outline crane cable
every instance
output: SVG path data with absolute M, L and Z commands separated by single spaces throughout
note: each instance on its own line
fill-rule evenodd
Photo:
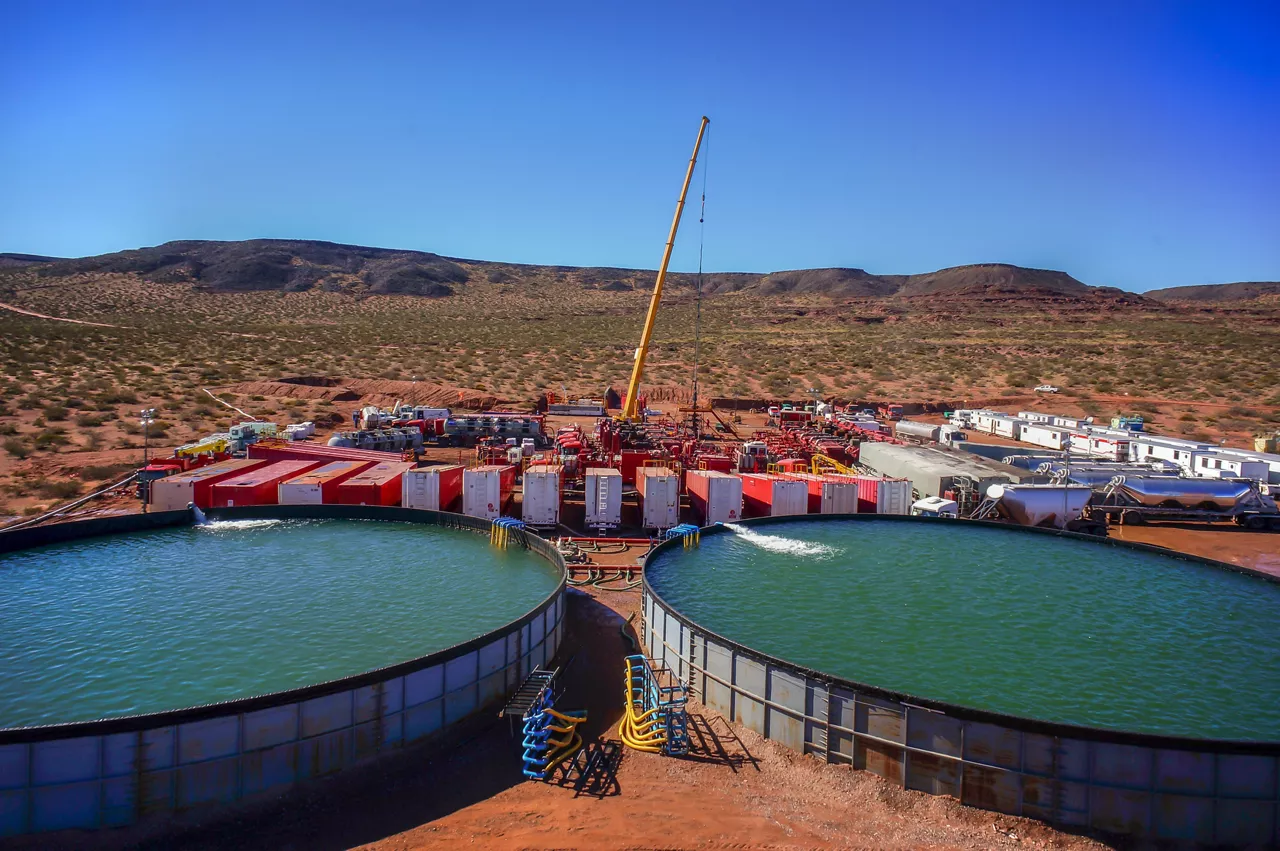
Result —
M 705 237 L 705 218 L 707 175 L 709 165 L 710 133 L 708 128 L 702 160 L 703 182 L 699 221 L 700 226 L 698 264 L 695 300 L 695 341 L 692 382 L 692 398 L 694 438 L 698 438 L 700 416 L 698 412 L 698 375 L 700 348 L 700 325 L 703 282 L 703 253 Z

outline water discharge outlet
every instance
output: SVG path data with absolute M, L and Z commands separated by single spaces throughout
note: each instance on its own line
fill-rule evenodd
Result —
M 820 558 L 833 556 L 838 552 L 837 548 L 827 545 L 779 536 L 763 534 L 743 525 L 731 523 L 720 524 L 731 531 L 742 540 L 753 545 L 772 552 Z

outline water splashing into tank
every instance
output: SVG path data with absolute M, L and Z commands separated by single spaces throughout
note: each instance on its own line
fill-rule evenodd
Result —
M 761 534 L 748 527 L 733 523 L 722 524 L 746 542 L 763 549 L 775 552 L 819 558 L 831 557 L 837 553 L 837 549 L 828 545 L 815 543 L 781 536 Z

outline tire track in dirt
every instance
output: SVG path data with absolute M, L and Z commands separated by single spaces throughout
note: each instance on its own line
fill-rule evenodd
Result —
M 123 327 L 112 324 L 95 322 L 70 318 L 51 316 L 22 308 L 6 303 L 0 302 L 0 307 L 15 313 L 36 318 L 82 325 L 99 327 L 118 328 Z

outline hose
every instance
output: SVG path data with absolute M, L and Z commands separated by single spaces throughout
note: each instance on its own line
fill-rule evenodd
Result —
M 137 479 L 138 473 L 134 472 L 124 479 L 103 489 L 76 500 L 66 505 L 56 508 L 37 517 L 5 527 L 2 531 L 11 531 L 36 525 L 48 519 L 62 515 L 75 508 L 93 499 L 125 486 Z
M 635 712 L 635 700 L 633 678 L 629 667 L 625 674 L 625 714 L 619 725 L 618 732 L 623 742 L 630 748 L 644 752 L 660 753 L 666 741 L 666 735 L 659 718 L 655 717 L 658 712 L 657 708 L 651 709 L 639 715 Z
M 639 650 L 636 639 L 628 632 L 628 628 L 635 617 L 634 611 L 619 628 L 620 633 L 622 637 L 630 646 L 632 654 Z
M 599 572 L 594 566 L 588 570 L 588 575 L 586 579 L 578 580 L 571 577 L 566 577 L 566 583 L 576 587 L 581 587 L 591 585 L 599 578 Z

